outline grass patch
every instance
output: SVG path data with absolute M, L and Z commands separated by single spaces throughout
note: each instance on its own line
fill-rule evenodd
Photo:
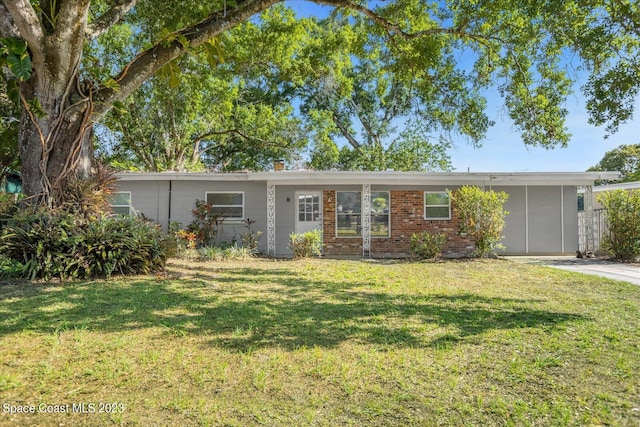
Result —
M 600 278 L 500 260 L 483 260 L 431 263 L 372 263 L 315 259 L 295 262 L 254 259 L 221 263 L 171 262 L 166 276 L 136 277 L 58 285 L 2 284 L 0 292 L 0 405 L 67 405 L 95 404 L 96 413 L 64 413 L 9 414 L 0 407 L 0 425 L 240 425 L 382 425 L 639 425 L 640 416 L 640 288 Z M 98 413 L 99 404 L 116 403 L 115 412 Z

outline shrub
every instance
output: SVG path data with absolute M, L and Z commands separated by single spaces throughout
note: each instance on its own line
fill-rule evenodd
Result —
M 196 200 L 194 209 L 192 209 L 192 214 L 194 218 L 187 228 L 187 231 L 196 235 L 199 246 L 211 246 L 214 244 L 218 226 L 222 223 L 222 218 L 211 214 L 211 205 L 205 201 L 201 200 Z
M 18 212 L 18 205 L 17 201 L 18 195 L 9 193 L 0 193 L 0 230 L 2 230 L 10 219 Z
M 603 192 L 599 194 L 597 199 L 602 205 L 606 213 L 609 231 L 609 233 L 603 236 L 602 247 L 609 252 L 616 258 L 625 261 L 634 261 L 640 259 L 640 189 L 633 190 L 619 190 Z
M 290 241 L 289 246 L 293 253 L 294 258 L 303 258 L 321 255 L 322 241 L 322 234 L 321 230 L 315 230 L 302 233 L 292 233 L 289 235 Z
M 413 256 L 420 259 L 430 259 L 439 258 L 442 254 L 442 252 L 446 244 L 447 238 L 446 234 L 434 234 L 427 232 L 419 234 L 412 234 L 410 242 L 410 251 Z
M 460 220 L 459 233 L 468 236 L 475 244 L 475 255 L 479 257 L 485 257 L 495 250 L 505 247 L 500 243 L 503 237 L 502 233 L 505 223 L 504 218 L 509 212 L 505 211 L 503 206 L 509 196 L 504 192 L 485 191 L 476 186 L 464 186 L 450 195 L 455 202 L 457 215 Z
M 24 270 L 24 266 L 20 263 L 12 259 L 6 257 L 0 254 L 0 279 L 14 278 L 18 278 L 23 277 Z
M 100 217 L 103 213 L 112 210 L 109 203 L 111 196 L 117 189 L 116 183 L 117 179 L 115 172 L 108 167 L 101 164 L 97 163 L 93 174 L 88 179 L 80 179 L 74 176 L 69 177 L 62 182 L 62 191 L 59 190 L 52 193 L 52 200 L 53 206 L 56 206 L 75 215 L 83 216 L 88 219 L 94 219 Z
M 244 225 L 247 231 L 241 234 L 242 247 L 248 249 L 253 255 L 258 253 L 257 245 L 258 247 L 259 240 L 262 235 L 262 231 L 253 231 L 252 226 L 256 221 L 248 218 L 244 221 Z
M 185 230 L 179 230 L 174 234 L 180 247 L 186 249 L 192 249 L 196 248 L 197 244 L 197 235 L 193 232 L 189 232 Z
M 1 238 L 0 250 L 6 257 L 24 265 L 23 275 L 29 279 L 72 278 L 109 277 L 114 273 L 129 274 L 146 274 L 164 269 L 167 258 L 172 255 L 175 249 L 174 241 L 164 234 L 157 225 L 151 224 L 134 217 L 111 217 L 101 216 L 88 222 L 82 214 L 74 214 L 60 210 L 39 208 L 18 214 L 10 221 Z

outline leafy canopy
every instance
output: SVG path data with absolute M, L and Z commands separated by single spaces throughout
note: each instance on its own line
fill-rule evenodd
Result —
M 310 145 L 310 166 L 316 168 L 449 170 L 450 162 L 447 153 L 453 135 L 461 135 L 478 147 L 492 123 L 485 115 L 486 101 L 482 90 L 497 85 L 508 111 L 525 144 L 547 147 L 566 146 L 570 138 L 565 122 L 567 112 L 564 103 L 578 77 L 565 67 L 572 50 L 582 57 L 578 65 L 591 73 L 584 92 L 589 95 L 593 121 L 599 124 L 609 121 L 611 129 L 632 117 L 632 101 L 637 93 L 637 35 L 637 5 L 623 2 L 553 2 L 545 3 L 525 1 L 466 2 L 458 1 L 443 3 L 413 0 L 367 4 L 376 14 L 340 7 L 324 19 L 300 18 L 284 6 L 270 8 L 262 13 L 259 20 L 246 21 L 196 51 L 204 54 L 218 76 L 223 69 L 227 79 L 244 82 L 248 88 L 280 104 L 290 105 L 291 117 L 303 120 Z M 132 28 L 142 28 L 135 40 L 138 45 L 153 43 L 150 33 L 169 41 L 177 37 L 173 32 L 186 22 L 212 12 L 204 5 L 181 12 L 187 1 L 150 8 L 147 2 L 140 3 L 128 22 L 108 36 L 128 40 Z M 176 85 L 181 69 L 172 63 L 162 69 Z M 617 85 L 615 94 L 594 89 Z M 334 144 L 338 139 L 347 142 L 342 151 Z
M 588 80 L 584 87 L 593 123 L 608 125 L 611 132 L 631 117 L 640 82 L 639 5 L 631 0 L 587 0 L 544 3 L 530 0 L 450 1 L 404 0 L 387 1 L 311 0 L 335 8 L 326 19 L 298 18 L 285 8 L 272 8 L 279 0 L 238 0 L 153 2 L 148 0 L 1 2 L 0 30 L 2 62 L 22 87 L 31 77 L 69 80 L 50 82 L 58 88 L 71 87 L 77 77 L 93 101 L 90 120 L 95 124 L 111 109 L 125 109 L 129 97 L 158 71 L 165 75 L 172 89 L 185 82 L 180 57 L 202 55 L 213 68 L 229 71 L 228 81 L 262 92 L 269 106 L 288 104 L 306 125 L 319 164 L 335 164 L 336 150 L 330 143 L 338 136 L 346 140 L 352 152 L 338 153 L 338 163 L 348 160 L 380 169 L 394 162 L 416 164 L 420 156 L 407 160 L 416 137 L 435 156 L 438 167 L 448 159 L 433 148 L 452 132 L 465 136 L 472 144 L 479 144 L 491 123 L 486 119 L 483 89 L 497 86 L 504 99 L 506 109 L 525 144 L 550 148 L 566 145 L 569 140 L 564 103 L 575 82 L 586 76 Z M 38 93 L 25 92 L 27 109 L 36 110 Z M 412 127 L 410 139 L 402 136 L 403 123 L 420 123 L 419 131 Z M 42 117 L 50 116 L 55 101 L 42 106 Z M 251 19 L 262 12 L 260 20 Z M 74 61 L 82 59 L 79 69 Z
M 631 145 L 622 145 L 605 153 L 602 159 L 594 166 L 588 169 L 590 171 L 621 171 L 620 182 L 625 182 L 640 181 L 640 144 L 633 144 Z

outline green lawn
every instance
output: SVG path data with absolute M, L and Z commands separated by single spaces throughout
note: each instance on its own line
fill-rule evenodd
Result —
M 498 260 L 427 263 L 388 263 L 328 260 L 292 261 L 253 260 L 244 262 L 208 263 L 172 262 L 165 277 L 140 277 L 68 284 L 0 284 L 0 425 L 118 425 L 147 426 L 230 425 L 320 426 L 541 425 L 640 425 L 640 287 L 568 272 Z M 94 404 L 95 413 L 49 414 L 7 414 L 7 407 L 30 404 L 37 410 L 69 409 L 80 403 Z M 99 408 L 116 412 L 99 413 Z

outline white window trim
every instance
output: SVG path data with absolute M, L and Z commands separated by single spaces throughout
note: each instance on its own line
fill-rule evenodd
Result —
M 338 199 L 337 194 L 341 192 L 360 193 L 361 197 L 361 207 L 362 205 L 362 191 L 336 190 L 335 203 L 335 216 L 336 214 L 335 223 L 335 237 L 342 239 L 359 239 L 363 238 L 362 231 L 360 235 L 348 236 L 339 236 L 338 233 L 339 215 L 337 207 L 338 203 Z M 389 239 L 391 236 L 391 196 L 390 191 L 371 191 L 371 193 L 386 193 L 388 196 L 389 207 L 389 211 L 387 214 L 387 229 L 388 231 L 386 236 L 376 236 L 371 233 L 371 239 Z M 368 214 L 373 218 L 373 211 Z M 363 213 L 355 214 L 361 216 L 361 222 Z
M 425 191 L 423 197 L 423 202 L 424 212 L 423 216 L 425 220 L 451 220 L 451 196 L 448 191 Z M 446 205 L 428 205 L 433 208 L 442 207 L 447 207 L 449 212 L 448 217 L 427 217 L 427 194 L 441 194 L 444 193 L 448 195 L 448 199 L 449 203 Z
M 128 208 L 129 210 L 129 215 L 131 215 L 133 211 L 132 206 L 132 192 L 130 191 L 117 191 L 112 193 L 112 195 L 121 194 L 128 194 L 129 202 L 128 204 L 113 204 L 111 203 L 109 204 L 111 208 Z
M 340 236 L 338 233 L 338 228 L 339 220 L 338 222 L 339 215 L 337 207 L 338 205 L 338 193 L 342 192 L 343 193 L 360 193 L 361 211 L 360 213 L 355 215 L 360 215 L 361 219 L 361 225 L 362 223 L 362 190 L 336 190 L 335 195 L 335 238 L 344 239 L 363 239 L 362 227 L 359 235 L 347 236 Z
M 373 229 L 371 232 L 371 239 L 387 239 L 391 237 L 391 196 L 390 191 L 373 191 L 372 189 L 371 194 L 372 194 L 371 199 L 373 204 L 373 193 L 386 193 L 388 197 L 387 198 L 389 204 L 388 208 L 387 217 L 387 236 L 377 236 L 373 235 Z M 373 211 L 369 214 L 373 217 Z M 371 224 L 373 227 L 373 220 Z
M 245 217 L 245 191 L 205 191 L 205 202 L 208 203 L 208 194 L 242 194 L 242 205 L 211 205 L 217 207 L 242 207 L 242 217 L 222 217 L 220 218 L 226 221 L 244 221 Z

